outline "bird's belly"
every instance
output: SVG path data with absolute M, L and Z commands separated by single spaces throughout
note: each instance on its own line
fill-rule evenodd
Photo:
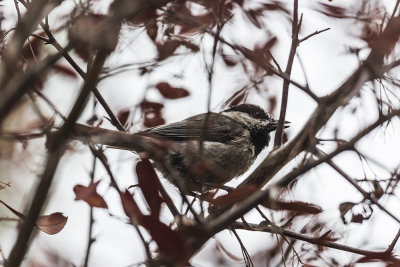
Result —
M 170 182 L 174 183 L 174 179 L 180 178 L 187 190 L 194 191 L 202 191 L 204 187 L 213 188 L 225 183 L 247 171 L 250 166 L 254 162 L 253 151 L 249 149 L 250 145 L 244 144 L 245 145 L 233 143 L 228 145 L 217 142 L 211 142 L 207 141 L 203 142 L 203 146 L 201 149 L 198 141 L 190 141 L 192 142 L 182 144 L 174 150 L 174 152 L 169 153 L 163 165 L 157 164 L 156 166 Z

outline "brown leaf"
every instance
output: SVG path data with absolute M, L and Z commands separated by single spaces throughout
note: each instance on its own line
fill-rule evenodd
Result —
M 71 68 L 64 65 L 57 64 L 53 66 L 53 70 L 66 76 L 72 78 L 77 78 L 77 73 Z
M 158 30 L 157 22 L 155 20 L 153 21 L 152 21 L 147 24 L 146 25 L 146 32 L 150 39 L 154 42 L 155 42 L 157 36 Z
M 169 83 L 165 82 L 160 82 L 155 86 L 164 97 L 168 99 L 177 99 L 189 96 L 189 92 L 185 89 L 184 88 L 172 87 Z
M 347 224 L 346 223 L 346 221 L 344 216 L 356 205 L 356 203 L 350 202 L 344 202 L 339 205 L 339 207 L 340 215 L 342 219 L 343 223 Z
M 346 9 L 341 7 L 331 5 L 324 3 L 320 3 L 321 7 L 319 10 L 321 13 L 327 16 L 337 18 L 347 18 L 348 16 L 346 13 Z
M 142 8 L 142 11 L 137 14 L 132 18 L 128 21 L 131 23 L 135 25 L 140 25 L 147 24 L 151 23 L 156 20 L 158 16 L 156 10 L 157 7 L 150 5 L 150 6 L 146 8 Z
M 69 31 L 69 37 L 72 43 L 74 43 L 77 48 L 78 54 L 82 54 L 85 58 L 91 49 L 102 50 L 109 53 L 113 51 L 118 43 L 119 32 L 121 26 L 118 24 L 104 24 L 109 19 L 107 15 L 90 13 L 81 16 L 76 19 L 73 24 Z M 101 26 L 109 25 L 105 28 Z
M 144 216 L 145 223 L 145 227 L 149 232 L 153 240 L 156 242 L 161 253 L 173 258 L 174 262 L 181 263 L 177 265 L 186 265 L 188 258 L 185 245 L 183 240 L 179 232 L 170 228 L 166 225 L 159 221 L 158 217 L 152 216 Z
M 273 114 L 276 108 L 277 104 L 277 98 L 274 96 L 273 96 L 269 98 L 268 101 L 269 103 L 268 108 L 268 112 L 271 114 Z
M 122 125 L 126 125 L 127 120 L 130 114 L 130 109 L 123 109 L 119 111 L 117 115 L 118 120 L 120 121 Z
M 164 202 L 159 193 L 159 180 L 155 171 L 152 165 L 149 160 L 145 159 L 137 163 L 136 167 L 136 171 L 138 179 L 138 183 L 149 206 L 151 211 L 151 214 L 158 217 L 160 212 L 161 204 Z
M 236 57 L 231 55 L 222 54 L 222 58 L 224 62 L 228 67 L 232 67 L 237 65 L 238 64 L 238 60 L 234 58 Z
M 334 237 L 334 232 L 333 234 L 332 230 L 329 230 L 327 231 L 319 237 L 317 238 L 319 242 L 326 242 L 326 241 L 330 242 L 334 242 L 338 240 L 339 239 L 338 237 Z
M 181 44 L 178 40 L 169 40 L 164 43 L 156 43 L 156 47 L 158 52 L 158 60 L 163 60 L 171 56 Z
M 56 234 L 60 232 L 63 229 L 67 222 L 68 218 L 61 213 L 60 212 L 56 212 L 49 215 L 41 216 L 40 216 L 36 223 L 36 226 L 42 231 L 50 235 Z
M 73 190 L 76 196 L 75 200 L 82 200 L 86 202 L 92 207 L 96 207 L 103 208 L 107 209 L 108 207 L 107 203 L 104 201 L 103 197 L 98 194 L 96 190 L 98 185 L 101 181 L 94 182 L 96 183 L 91 182 L 87 187 L 83 185 L 78 185 L 74 186 Z
M 127 190 L 126 191 L 122 193 L 121 191 L 120 195 L 121 201 L 125 214 L 129 217 L 133 224 L 138 224 L 144 226 L 145 222 L 144 221 L 144 216 L 140 210 L 131 193 Z
M 374 187 L 373 195 L 374 195 L 376 199 L 380 199 L 384 194 L 384 191 L 380 184 L 377 180 L 375 180 L 372 182 Z
M 60 232 L 64 227 L 67 221 L 67 217 L 65 217 L 62 213 L 58 212 L 48 215 L 40 216 L 36 222 L 36 226 L 42 231 L 50 235 L 56 234 Z M 6 206 L 9 210 L 22 220 L 25 220 L 26 216 L 23 214 L 14 209 L 1 200 L 0 199 L 0 203 L 1 203 Z
M 28 61 L 32 61 L 31 60 L 36 58 L 36 59 L 40 58 L 40 55 L 45 44 L 44 41 L 38 38 L 34 37 L 32 37 L 27 44 L 23 47 L 22 52 L 23 58 Z M 44 37 L 47 35 L 43 32 L 36 34 L 42 37 Z
M 300 201 L 291 201 L 287 202 L 279 200 L 280 201 L 273 201 L 269 200 L 262 203 L 262 205 L 268 208 L 276 210 L 285 210 L 294 212 L 302 214 L 318 214 L 322 212 L 322 208 L 314 204 L 309 203 Z
M 225 195 L 220 196 L 214 199 L 205 199 L 205 201 L 207 201 L 217 206 L 227 206 L 232 205 L 236 203 L 245 199 L 257 191 L 257 187 L 253 185 L 245 185 L 247 186 L 243 186 L 236 188 L 236 189 L 229 192 Z
M 162 116 L 162 114 L 158 113 L 145 112 L 144 115 L 144 126 L 147 127 L 153 127 L 165 124 L 165 120 Z
M 160 113 L 164 105 L 160 103 L 147 101 L 148 100 L 143 100 L 140 104 L 141 109 L 144 111 L 149 111 L 153 112 Z

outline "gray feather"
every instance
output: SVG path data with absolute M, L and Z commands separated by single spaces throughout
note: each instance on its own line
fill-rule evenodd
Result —
M 175 141 L 192 140 L 198 140 L 220 142 L 228 142 L 241 135 L 244 130 L 244 125 L 227 116 L 215 113 L 204 113 L 186 119 L 182 121 L 156 127 L 137 133 L 141 135 L 149 135 L 156 136 Z

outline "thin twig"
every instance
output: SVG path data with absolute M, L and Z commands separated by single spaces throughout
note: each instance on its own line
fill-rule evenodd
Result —
M 88 234 L 87 245 L 86 249 L 85 258 L 83 266 L 86 267 L 88 267 L 88 264 L 92 245 L 95 241 L 95 240 L 92 236 L 94 222 L 93 211 L 93 207 L 91 206 L 89 206 L 89 227 Z M 96 166 L 96 164 L 97 160 L 95 156 L 93 156 L 92 168 L 90 174 L 90 183 L 93 183 L 94 181 Z
M 299 44 L 305 41 L 314 36 L 324 32 L 330 30 L 330 28 L 325 28 L 325 29 L 317 31 L 314 31 L 316 32 L 310 34 L 303 38 L 298 41 Z
M 285 73 L 290 80 L 290 78 L 293 64 L 296 53 L 296 50 L 299 43 L 298 36 L 300 30 L 301 24 L 301 18 L 298 22 L 298 0 L 294 0 L 292 28 L 292 41 Z M 274 148 L 279 147 L 282 143 L 282 138 L 288 100 L 289 88 L 290 83 L 286 80 L 284 80 L 283 85 L 282 91 L 281 106 L 278 124 L 275 134 L 274 144 Z
M 289 230 L 281 229 L 278 231 L 270 226 L 262 226 L 255 224 L 249 224 L 253 228 L 249 229 L 240 222 L 236 222 L 231 226 L 242 230 L 266 232 L 277 234 L 281 234 L 288 237 L 304 241 L 308 243 L 331 248 L 356 254 L 368 256 L 373 256 L 377 257 L 385 255 L 387 252 L 385 251 L 379 252 L 361 249 L 337 243 L 332 241 L 326 240 L 316 237 L 312 237 L 302 234 L 294 232 Z

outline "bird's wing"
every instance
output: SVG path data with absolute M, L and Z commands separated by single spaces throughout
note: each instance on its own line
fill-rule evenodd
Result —
M 215 113 L 204 113 L 189 118 L 182 121 L 156 127 L 137 133 L 141 135 L 150 135 L 176 141 L 189 140 L 197 140 L 221 142 L 228 142 L 241 135 L 244 129 L 243 125 L 227 116 Z

